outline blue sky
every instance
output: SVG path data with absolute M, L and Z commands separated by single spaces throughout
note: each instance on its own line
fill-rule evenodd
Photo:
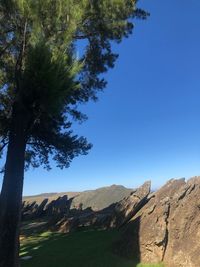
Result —
M 140 0 L 138 4 L 152 14 L 147 21 L 136 21 L 134 34 L 114 49 L 120 54 L 115 68 L 106 75 L 108 82 L 107 90 L 99 94 L 99 101 L 95 103 L 89 103 L 80 109 L 89 116 L 88 121 L 81 125 L 74 125 L 74 132 L 86 136 L 94 145 L 89 155 L 76 158 L 72 163 L 69 169 L 61 170 L 54 168 L 50 172 L 40 169 L 27 171 L 25 175 L 24 194 L 27 195 L 45 192 L 78 191 L 113 184 L 122 184 L 129 187 L 134 187 L 138 186 L 148 179 L 152 180 L 153 188 L 160 187 L 167 179 L 181 177 L 189 177 L 195 175 L 200 175 L 200 29 L 200 18 L 199 14 L 200 0 L 170 0 L 166 1 L 156 0 Z

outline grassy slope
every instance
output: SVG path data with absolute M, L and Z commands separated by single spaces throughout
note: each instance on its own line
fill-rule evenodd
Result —
M 23 200 L 30 203 L 35 201 L 39 204 L 46 198 L 48 198 L 50 202 L 58 198 L 59 197 L 66 195 L 68 195 L 68 199 L 69 198 L 79 195 L 77 194 L 81 194 L 78 192 L 64 192 L 60 193 L 46 193 L 38 195 L 28 196 L 23 197 Z
M 130 194 L 132 190 L 119 185 L 113 185 L 108 187 L 104 187 L 94 190 L 90 190 L 78 193 L 78 192 L 53 193 L 47 194 L 43 194 L 35 196 L 24 197 L 24 201 L 31 202 L 36 201 L 38 204 L 41 203 L 44 198 L 48 198 L 49 202 L 56 199 L 61 196 L 66 195 L 70 198 L 75 197 L 73 201 L 72 206 L 78 206 L 79 203 L 83 203 L 83 208 L 91 207 L 95 210 L 98 209 L 102 209 L 110 205 L 111 204 L 119 201 Z
M 118 233 L 114 230 L 110 231 L 82 231 L 74 233 L 69 234 L 49 233 L 47 232 L 40 235 L 31 236 L 26 239 L 22 240 L 21 251 L 21 256 L 31 256 L 34 258 L 27 260 L 22 260 L 22 264 L 21 267 L 137 267 L 144 267 L 144 265 L 139 265 L 131 260 L 127 260 L 119 257 L 112 253 L 112 242 L 118 237 Z M 145 267 L 162 267 L 157 265 L 145 265 Z
M 111 185 L 113 186 L 99 188 L 99 189 L 87 191 L 82 192 L 81 194 L 74 199 L 74 204 L 76 205 L 80 203 L 83 203 L 83 208 L 90 207 L 91 207 L 95 210 L 102 209 L 110 205 L 111 204 L 119 201 L 130 194 L 133 190 L 134 189 L 129 189 L 119 185 Z

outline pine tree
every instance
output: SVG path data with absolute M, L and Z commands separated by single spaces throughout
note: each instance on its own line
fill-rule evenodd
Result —
M 50 170 L 49 158 L 54 159 L 60 168 L 68 167 L 75 156 L 87 154 L 91 146 L 84 137 L 79 137 L 72 132 L 72 120 L 82 121 L 86 117 L 77 110 L 78 104 L 97 99 L 97 92 L 106 86 L 106 82 L 101 74 L 114 66 L 117 55 L 112 52 L 112 42 L 121 42 L 124 37 L 128 37 L 133 31 L 133 18 L 145 19 L 148 14 L 142 10 L 136 7 L 137 0 L 14 0 L 1 0 L 0 5 L 0 139 L 0 155 L 6 149 L 6 162 L 3 168 L 4 176 L 0 199 L 0 267 L 19 267 L 19 231 L 24 173 L 24 169 L 31 165 L 36 168 L 41 165 Z M 82 46 L 80 58 L 77 57 L 77 51 Z

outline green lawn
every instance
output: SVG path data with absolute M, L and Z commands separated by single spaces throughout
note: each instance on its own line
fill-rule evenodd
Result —
M 137 267 L 161 267 L 161 265 L 142 265 L 135 263 L 131 260 L 123 259 L 112 253 L 112 242 L 117 238 L 117 231 L 95 231 L 89 230 L 68 234 L 63 234 L 46 232 L 46 233 L 30 236 L 21 242 L 21 257 L 26 256 L 32 256 L 32 258 L 28 260 L 21 260 L 21 267 Z

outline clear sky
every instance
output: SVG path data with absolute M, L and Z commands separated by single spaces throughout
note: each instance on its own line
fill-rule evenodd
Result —
M 154 188 L 158 187 L 170 178 L 185 177 L 200 175 L 200 14 L 200 0 L 195 0 L 140 0 L 138 4 L 152 14 L 147 21 L 136 21 L 134 35 L 115 48 L 120 55 L 115 67 L 107 75 L 108 85 L 105 91 L 99 94 L 99 101 L 95 103 L 89 103 L 81 108 L 89 117 L 88 121 L 81 125 L 74 125 L 74 132 L 86 136 L 94 145 L 89 155 L 76 158 L 72 163 L 69 169 L 61 170 L 54 168 L 49 172 L 41 169 L 26 171 L 24 191 L 25 195 L 47 192 L 76 191 L 95 188 L 102 186 L 114 184 L 122 184 L 129 187 L 137 187 L 147 179 L 151 179 Z

